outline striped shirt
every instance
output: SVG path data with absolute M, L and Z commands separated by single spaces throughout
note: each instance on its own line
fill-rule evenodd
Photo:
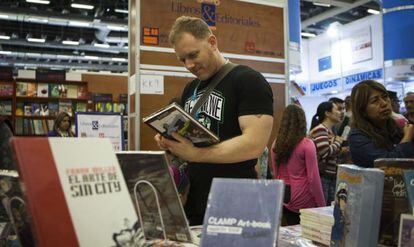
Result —
M 335 136 L 332 131 L 322 124 L 320 124 L 313 128 L 310 133 L 310 137 L 314 142 L 316 146 L 317 151 L 319 171 L 321 175 L 330 176 L 336 176 L 337 166 L 337 161 L 338 155 L 341 149 L 341 141 L 335 140 Z

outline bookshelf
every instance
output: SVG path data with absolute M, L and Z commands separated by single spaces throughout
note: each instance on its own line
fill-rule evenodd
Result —
M 63 111 L 67 112 L 73 117 L 75 112 L 83 112 L 87 111 L 88 97 L 88 91 L 87 82 L 71 81 L 47 81 L 32 79 L 16 78 L 14 84 L 14 92 L 13 97 L 14 105 L 12 116 L 16 135 L 25 136 L 46 136 L 48 132 L 53 129 L 54 120 L 59 112 Z
M 15 82 L 11 80 L 0 80 L 0 115 L 1 117 L 5 117 L 10 120 L 13 125 L 14 125 L 15 100 L 15 96 L 14 98 L 16 88 L 15 87 Z

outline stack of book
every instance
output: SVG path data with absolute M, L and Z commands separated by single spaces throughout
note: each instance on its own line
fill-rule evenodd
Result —
M 333 210 L 333 206 L 329 206 L 325 207 L 314 208 L 302 209 L 300 211 L 300 224 L 302 228 L 302 236 L 313 241 L 326 245 L 330 246 L 331 231 L 334 223 Z

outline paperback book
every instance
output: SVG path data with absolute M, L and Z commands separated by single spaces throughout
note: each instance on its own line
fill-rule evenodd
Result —
M 398 244 L 398 230 L 400 223 L 400 215 L 403 213 L 408 213 L 412 210 L 410 207 L 403 175 L 403 171 L 406 170 L 414 169 L 414 159 L 377 159 L 374 163 L 375 167 L 382 169 L 385 173 L 384 189 L 382 207 L 381 222 L 379 244 L 394 246 Z
M 182 136 L 192 141 L 195 146 L 206 146 L 214 144 L 219 142 L 219 138 L 212 132 L 200 123 L 189 114 L 182 109 L 177 103 L 172 103 L 147 117 L 142 120 L 148 125 L 164 137 L 169 139 L 173 139 L 171 133 L 176 132 Z
M 67 85 L 67 98 L 76 99 L 78 96 L 78 86 L 76 85 Z
M 35 97 L 37 96 L 37 92 L 36 83 L 28 83 L 27 86 L 27 96 L 30 97 Z
M 244 246 L 248 247 L 253 246 L 275 246 L 277 243 L 279 226 L 282 214 L 281 212 L 284 192 L 284 184 L 282 180 L 233 179 L 221 178 L 214 178 L 212 184 L 209 195 L 206 212 L 204 217 L 203 228 L 201 239 L 201 246 Z
M 95 138 L 17 138 L 11 140 L 14 151 L 22 184 L 24 185 L 28 208 L 32 219 L 32 226 L 37 246 L 55 247 L 64 245 L 69 246 L 119 246 L 132 240 L 128 239 L 121 240 L 115 237 L 124 232 L 134 234 L 134 226 L 138 220 L 123 176 L 109 139 Z
M 376 247 L 378 243 L 378 237 L 380 225 L 381 208 L 384 183 L 384 171 L 374 168 L 363 168 L 353 165 L 339 165 L 337 173 L 337 180 L 334 209 L 333 213 L 334 217 L 334 225 L 332 226 L 331 241 L 331 246 L 362 247 Z
M 28 89 L 27 87 L 28 83 L 22 82 L 17 82 L 16 85 L 16 96 L 27 96 L 27 89 Z
M 37 88 L 37 97 L 48 97 L 49 95 L 49 85 L 46 83 L 38 83 Z
M 13 84 L 9 83 L 6 83 L 0 82 L 0 96 L 13 96 Z
M 0 101 L 0 115 L 5 115 L 9 116 L 12 115 L 12 101 L 10 100 L 3 100 L 5 101 Z
M 406 188 L 410 206 L 410 213 L 414 214 L 414 170 L 404 170 L 403 172 L 404 180 Z
M 135 152 L 118 152 L 117 156 L 131 196 L 140 219 L 140 224 L 146 239 L 164 239 L 164 235 L 163 228 L 165 231 L 165 237 L 170 240 L 185 242 L 191 242 L 192 239 L 183 208 L 175 185 L 168 168 L 169 164 L 165 152 L 133 151 Z M 160 216 L 158 209 L 160 209 Z

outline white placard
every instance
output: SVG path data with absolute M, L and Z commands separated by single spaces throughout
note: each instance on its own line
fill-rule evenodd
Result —
M 140 93 L 143 94 L 164 94 L 164 76 L 160 75 L 141 75 L 140 78 Z
M 89 113 L 76 113 L 76 133 L 78 137 L 91 137 L 106 138 L 110 139 L 115 151 L 119 151 L 124 149 L 123 144 L 123 135 L 122 116 L 118 113 L 109 114 Z
M 353 64 L 369 60 L 371 60 L 373 55 L 372 48 L 371 30 L 371 26 L 368 26 L 354 31 L 350 39 L 352 52 L 352 60 Z

